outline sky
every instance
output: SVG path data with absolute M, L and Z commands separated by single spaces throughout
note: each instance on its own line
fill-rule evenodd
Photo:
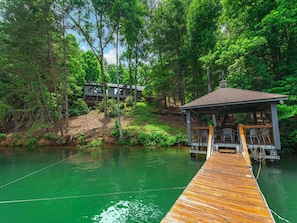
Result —
M 113 45 L 111 44 L 109 44 L 107 48 L 104 51 L 104 57 L 106 60 L 108 64 L 115 64 L 116 62 L 116 51 Z M 82 40 L 84 39 L 76 33 L 77 32 L 71 31 L 70 31 L 67 33 L 72 34 L 73 34 L 76 38 L 78 42 L 81 49 L 81 50 L 86 51 L 90 49 L 90 48 L 86 42 Z
M 110 44 L 105 48 L 104 53 L 104 57 L 106 60 L 108 64 L 115 64 L 116 62 L 116 51 L 113 45 L 111 44 Z M 90 48 L 86 42 L 84 41 L 83 37 L 79 35 L 76 31 L 72 30 L 67 30 L 67 34 L 71 34 L 74 35 L 81 49 L 81 50 L 85 51 L 90 50 Z M 121 50 L 119 50 L 120 52 L 118 53 L 121 53 Z
M 106 60 L 108 64 L 115 64 L 116 62 L 116 51 L 114 47 L 110 44 L 104 51 L 104 57 Z M 83 42 L 79 42 L 79 47 L 80 45 L 81 50 L 86 51 L 89 49 L 90 49 L 87 45 L 87 44 Z

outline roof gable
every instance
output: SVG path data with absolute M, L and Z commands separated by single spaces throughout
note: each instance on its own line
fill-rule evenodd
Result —
M 277 102 L 281 100 L 287 100 L 289 96 L 285 95 L 277 94 L 255 91 L 231 88 L 221 88 L 217 90 L 209 93 L 193 101 L 181 106 L 181 109 L 189 109 L 198 108 L 213 107 L 229 105 L 236 105 L 254 103 Z

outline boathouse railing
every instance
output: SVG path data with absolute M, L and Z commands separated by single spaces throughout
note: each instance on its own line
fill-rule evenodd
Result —
M 273 133 L 273 129 L 272 125 L 267 125 L 269 124 L 265 125 L 242 125 L 245 135 L 247 139 L 247 144 L 264 145 L 274 145 Z
M 191 129 L 191 135 L 189 144 L 191 147 L 189 152 L 192 154 L 205 154 L 207 160 L 211 154 L 213 150 L 222 150 L 225 148 L 229 149 L 231 148 L 235 148 L 237 152 L 243 152 L 245 151 L 244 156 L 249 158 L 248 154 L 255 159 L 259 159 L 258 157 L 274 160 L 280 159 L 275 144 L 273 134 L 273 129 L 272 125 L 242 125 L 240 124 L 237 129 L 238 130 L 233 130 L 233 140 L 224 141 L 222 138 L 221 130 L 217 130 L 212 126 L 196 126 Z
M 277 144 L 274 137 L 274 130 L 272 125 L 268 124 L 264 125 L 242 125 L 243 130 L 246 141 L 247 147 L 250 151 L 251 156 L 255 159 L 266 159 L 277 160 L 281 158 L 278 154 L 277 150 L 279 149 L 276 144 Z
M 196 126 L 198 127 L 193 127 L 191 130 L 191 136 L 192 142 L 199 143 L 207 143 L 208 140 L 209 128 L 208 126 Z

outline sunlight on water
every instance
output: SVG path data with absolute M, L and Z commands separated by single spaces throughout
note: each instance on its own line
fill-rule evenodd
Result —
M 141 201 L 137 200 L 131 201 L 125 200 L 127 201 L 120 201 L 115 204 L 113 204 L 110 206 L 105 210 L 98 215 L 93 216 L 92 219 L 94 222 L 99 223 L 113 222 L 117 223 L 124 222 L 132 222 L 139 221 L 141 218 L 141 222 L 151 222 L 152 219 L 159 219 L 161 218 L 163 213 L 158 209 L 160 209 L 157 205 L 150 203 L 152 204 L 145 204 Z

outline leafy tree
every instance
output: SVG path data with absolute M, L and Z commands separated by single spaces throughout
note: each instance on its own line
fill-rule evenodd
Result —
M 82 56 L 83 60 L 83 68 L 86 74 L 85 80 L 88 82 L 99 82 L 101 81 L 99 77 L 100 75 L 100 66 L 96 57 L 92 51 L 91 50 L 87 50 L 89 51 L 83 52 Z
M 266 91 L 291 95 L 288 102 L 284 105 L 280 106 L 280 111 L 281 129 L 285 130 L 284 138 L 288 146 L 289 145 L 296 142 L 296 133 L 293 126 L 296 126 L 296 115 L 295 111 L 296 101 L 296 89 L 292 84 L 296 79 L 296 47 L 296 30 L 295 28 L 297 16 L 296 3 L 293 1 L 236 1 L 226 0 L 222 2 L 224 10 L 220 21 L 222 29 L 221 38 L 216 45 L 216 52 L 213 54 L 217 64 L 223 64 L 228 67 L 227 74 L 228 84 L 233 87 Z
M 60 40 L 56 34 L 60 32 L 59 25 L 55 20 L 58 16 L 52 8 L 53 2 L 49 0 L 45 1 L 31 1 L 18 0 L 14 1 L 1 1 L 2 12 L 1 33 L 1 43 L 2 58 L 3 66 L 1 66 L 1 76 L 4 75 L 7 82 L 3 85 L 5 94 L 2 101 L 11 107 L 9 117 L 9 121 L 14 120 L 14 126 L 16 131 L 23 126 L 30 127 L 44 123 L 52 126 L 61 113 L 58 111 L 59 107 L 57 106 L 60 102 L 59 89 L 58 85 L 59 81 L 59 66 L 57 62 L 58 55 L 55 47 Z
M 151 63 L 154 66 L 153 71 L 153 76 L 151 79 L 151 85 L 160 96 L 169 95 L 175 95 L 175 89 L 177 89 L 180 101 L 184 104 L 185 75 L 187 68 L 185 65 L 185 57 L 184 44 L 186 37 L 186 19 L 187 9 L 189 5 L 189 1 L 175 0 L 168 1 L 163 1 L 159 3 L 158 7 L 155 8 L 152 13 L 152 22 L 150 31 L 152 40 L 152 51 L 153 55 Z
M 138 30 L 137 28 L 141 22 L 141 11 L 139 7 L 140 6 L 137 0 L 130 0 L 128 1 L 118 0 L 113 2 L 112 9 L 110 16 L 110 20 L 114 27 L 116 36 L 115 40 L 116 56 L 116 76 L 118 88 L 119 93 L 120 76 L 119 71 L 119 58 L 118 53 L 120 33 L 123 29 L 124 36 L 128 42 L 132 39 L 137 38 L 132 35 L 136 35 Z M 118 108 L 118 118 L 119 136 L 122 140 L 123 134 L 120 118 L 121 118 L 120 107 L 120 99 L 118 94 L 117 100 Z M 135 31 L 128 34 L 124 31 Z M 133 36 L 133 38 L 128 37 Z
M 70 20 L 73 25 L 73 28 L 83 37 L 85 42 L 87 43 L 99 62 L 100 66 L 101 81 L 103 90 L 104 102 L 104 113 L 107 117 L 107 104 L 105 76 L 105 70 L 104 49 L 110 44 L 114 37 L 115 28 L 112 24 L 110 20 L 110 14 L 112 11 L 113 4 L 112 4 L 107 0 L 74 1 L 68 0 L 66 1 L 62 1 L 57 9 L 59 11 L 67 15 L 68 19 Z
M 187 18 L 187 30 L 189 37 L 186 44 L 188 54 L 187 55 L 189 62 L 189 67 L 190 71 L 186 81 L 187 91 L 190 97 L 188 98 L 192 100 L 206 93 L 207 91 L 207 83 L 206 70 L 210 68 L 210 64 L 208 63 L 204 64 L 202 58 L 209 54 L 209 52 L 212 52 L 215 46 L 217 39 L 218 20 L 221 13 L 221 5 L 219 0 L 194 0 L 189 7 Z M 217 78 L 215 75 L 214 78 L 217 83 Z
M 81 99 L 83 95 L 83 88 L 86 81 L 86 70 L 83 68 L 86 67 L 84 54 L 81 50 L 77 42 L 75 37 L 70 34 L 66 36 L 67 66 L 68 83 L 68 87 L 67 91 L 69 96 L 70 108 L 73 112 L 73 110 L 77 111 L 70 114 L 85 114 L 87 110 L 84 107 L 87 105 L 84 105 Z

